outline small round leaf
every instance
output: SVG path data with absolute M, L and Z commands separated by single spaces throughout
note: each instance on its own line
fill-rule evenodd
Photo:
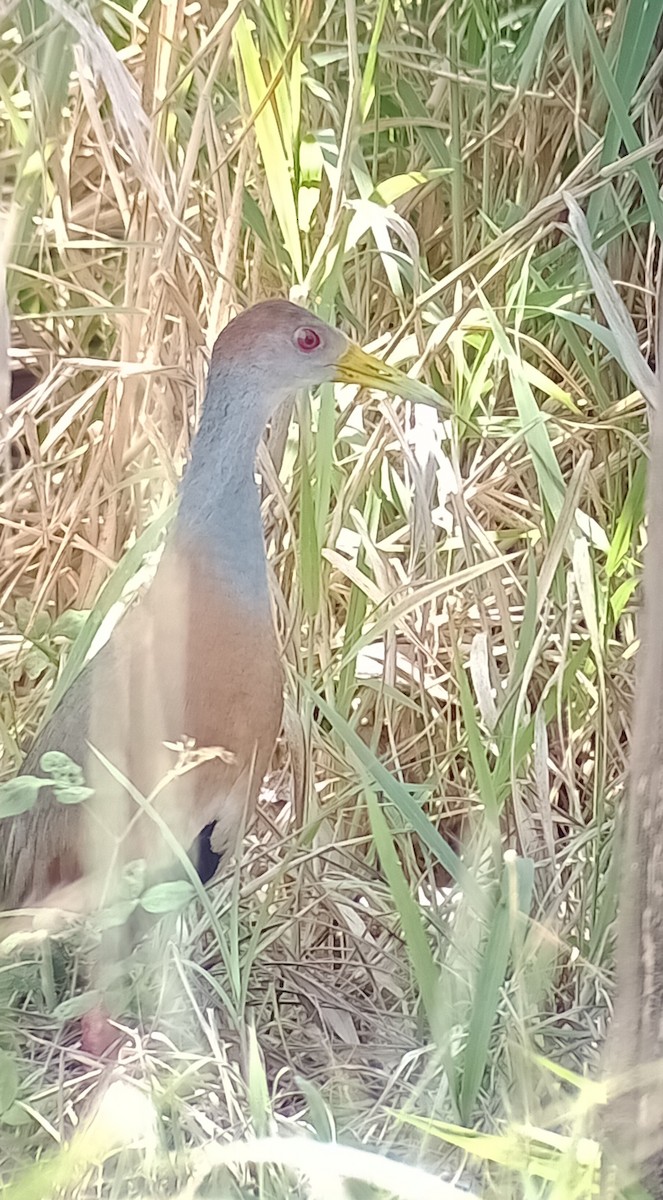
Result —
M 66 754 L 60 751 L 52 750 L 44 753 L 40 759 L 40 766 L 43 771 L 51 776 L 58 784 L 78 786 L 84 783 L 83 769 Z

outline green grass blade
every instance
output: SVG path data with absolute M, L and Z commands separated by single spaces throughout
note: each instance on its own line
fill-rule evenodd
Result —
M 388 883 L 400 921 L 408 951 L 412 973 L 417 982 L 430 1028 L 437 1040 L 440 1034 L 438 1012 L 439 972 L 430 949 L 419 906 L 413 896 L 398 859 L 391 830 L 374 791 L 368 787 L 365 792 L 374 840 L 380 861 Z
M 491 916 L 482 959 L 473 990 L 473 1005 L 468 1029 L 460 1096 L 460 1111 L 462 1120 L 469 1121 L 475 1106 L 480 1086 L 486 1069 L 491 1034 L 495 1021 L 500 992 L 505 980 L 511 950 L 513 915 L 511 901 L 507 886 L 510 876 L 504 875 L 502 893 Z
M 480 301 L 500 350 L 507 364 L 513 389 L 513 393 L 525 440 L 531 455 L 541 494 L 555 519 L 559 516 L 564 501 L 565 483 L 551 444 L 544 417 L 537 404 L 526 376 L 521 359 L 512 346 L 505 332 L 485 297 L 480 290 Z
M 486 897 L 469 870 L 444 839 L 416 802 L 407 788 L 397 780 L 377 758 L 351 727 L 321 696 L 310 689 L 315 703 L 338 735 L 362 771 L 382 790 L 389 801 L 393 803 L 412 829 L 459 885 L 473 908 L 480 914 L 486 911 Z

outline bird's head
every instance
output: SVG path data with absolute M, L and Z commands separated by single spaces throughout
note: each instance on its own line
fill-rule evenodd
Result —
M 341 332 L 301 307 L 283 300 L 270 300 L 250 308 L 230 322 L 217 339 L 213 351 L 210 373 L 232 378 L 241 375 L 250 381 L 252 395 L 262 395 L 267 411 L 263 414 L 266 421 L 280 402 L 301 388 L 312 387 L 327 382 L 340 382 L 374 387 L 416 401 L 440 404 L 440 398 L 429 388 L 364 351 Z

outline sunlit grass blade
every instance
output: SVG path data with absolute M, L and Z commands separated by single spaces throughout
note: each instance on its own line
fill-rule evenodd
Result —
M 267 181 L 274 209 L 291 262 L 296 280 L 302 280 L 303 263 L 296 208 L 287 159 L 271 99 L 267 99 L 268 92 L 248 18 L 241 12 L 235 27 L 234 35 L 238 49 L 248 96 L 254 118 L 256 136 L 260 149 Z

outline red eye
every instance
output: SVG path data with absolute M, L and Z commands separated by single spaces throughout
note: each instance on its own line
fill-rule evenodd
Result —
M 304 327 L 297 330 L 294 336 L 294 340 L 298 348 L 304 352 L 310 352 L 318 348 L 321 344 L 321 339 L 318 333 L 312 328 Z

